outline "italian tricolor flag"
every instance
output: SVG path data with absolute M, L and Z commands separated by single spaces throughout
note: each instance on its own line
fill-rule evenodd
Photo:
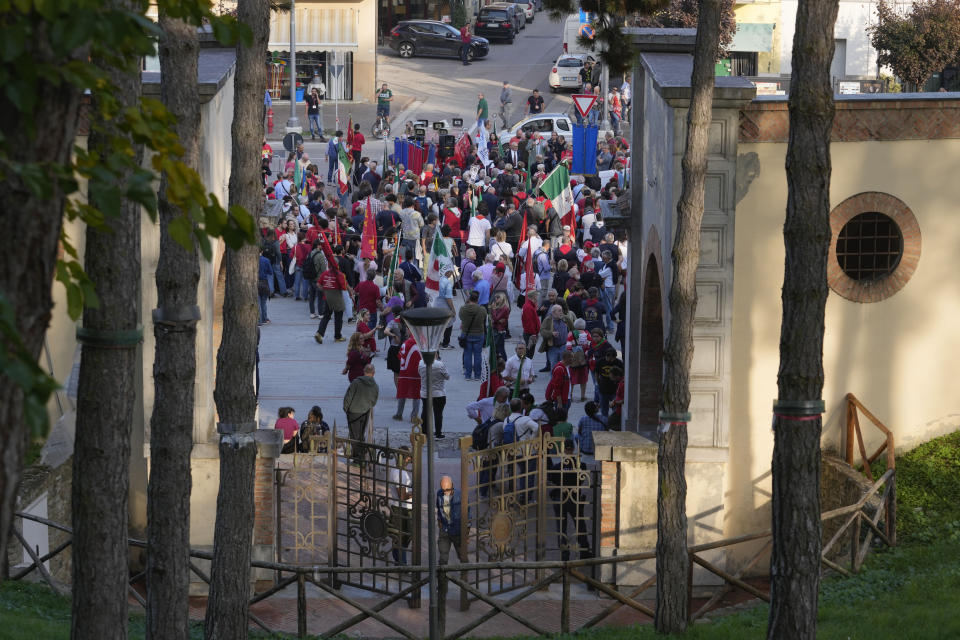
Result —
M 428 292 L 437 293 L 438 291 L 440 278 L 442 278 L 445 267 L 451 263 L 450 257 L 447 250 L 438 226 L 434 234 L 433 243 L 431 249 L 426 277 L 425 287 Z
M 542 193 L 552 201 L 553 208 L 557 211 L 558 215 L 562 218 L 573 209 L 574 204 L 574 200 L 570 184 L 569 173 L 565 165 L 561 163 L 548 175 L 539 188 Z
M 351 158 L 342 145 L 338 145 L 338 164 L 337 179 L 339 187 L 339 192 L 343 194 L 348 192 L 350 188 Z

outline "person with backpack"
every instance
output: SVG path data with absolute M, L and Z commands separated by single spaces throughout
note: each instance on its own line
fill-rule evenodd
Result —
M 320 307 L 323 303 L 323 298 L 318 289 L 317 279 L 327 268 L 326 260 L 321 248 L 321 241 L 317 238 L 313 240 L 311 250 L 303 264 L 302 269 L 302 276 L 307 285 L 307 297 L 311 319 L 317 319 L 320 315 Z
M 523 404 L 521 398 L 513 398 L 510 402 L 510 413 L 503 421 L 502 445 L 508 445 L 527 441 L 539 436 L 540 431 L 539 426 L 533 419 L 522 414 Z M 522 505 L 535 499 L 536 476 L 536 461 L 522 459 L 511 462 L 504 478 L 516 478 L 516 490 L 522 494 L 518 497 Z M 513 454 L 516 458 L 522 456 L 522 451 L 514 451 Z M 531 491 L 523 493 L 529 486 Z
M 274 230 L 269 228 L 265 228 L 261 230 L 261 247 L 262 255 L 269 260 L 272 268 L 272 274 L 268 281 L 269 293 L 272 298 L 276 290 L 282 296 L 286 296 L 287 292 L 285 278 L 283 274 L 281 255 L 278 238 Z
M 493 416 L 475 427 L 472 434 L 472 448 L 476 451 L 485 451 L 501 446 L 503 442 L 503 435 L 504 421 L 511 412 L 507 404 L 496 405 Z M 487 497 L 493 484 L 496 480 L 499 463 L 499 456 L 492 454 L 479 458 L 480 467 L 478 482 L 478 490 L 481 498 Z
M 505 386 L 496 390 L 492 397 L 487 397 L 467 404 L 466 409 L 467 416 L 479 425 L 493 417 L 496 407 L 505 404 L 509 396 L 509 389 Z

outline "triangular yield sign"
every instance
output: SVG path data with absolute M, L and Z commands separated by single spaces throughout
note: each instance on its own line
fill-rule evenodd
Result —
M 586 117 L 590 110 L 597 100 L 598 96 L 594 94 L 574 94 L 572 97 L 575 107 L 582 117 Z

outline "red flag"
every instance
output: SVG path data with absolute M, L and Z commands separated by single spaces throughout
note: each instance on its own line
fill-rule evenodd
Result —
M 338 270 L 338 264 L 329 243 L 326 233 L 321 233 L 319 237 L 322 239 L 321 247 L 322 251 L 327 261 L 329 269 Z
M 349 148 L 352 143 L 353 137 L 354 132 L 353 131 L 352 114 L 351 113 L 348 123 L 347 131 L 346 136 L 346 141 L 348 149 L 348 154 L 350 150 Z
M 366 211 L 365 215 L 361 241 L 361 258 L 368 258 L 372 260 L 376 259 L 377 252 L 376 247 L 376 224 L 373 216 L 371 202 L 371 196 L 367 196 Z

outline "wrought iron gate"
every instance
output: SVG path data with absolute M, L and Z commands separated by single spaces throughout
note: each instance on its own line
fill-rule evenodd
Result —
M 565 440 L 544 434 L 540 438 L 501 446 L 481 451 L 470 451 L 471 438 L 461 438 L 462 537 L 461 546 L 467 562 L 539 561 L 592 556 L 592 523 L 595 519 L 591 473 L 581 463 L 579 451 L 564 448 Z M 468 572 L 468 581 L 482 591 L 492 594 L 501 593 L 535 583 L 542 577 L 537 570 L 506 568 L 502 569 L 479 569 Z
M 327 566 L 372 567 L 420 565 L 422 541 L 421 528 L 422 494 L 421 463 L 422 438 L 415 439 L 411 447 L 395 448 L 337 437 L 332 432 L 316 439 L 313 452 L 293 455 L 283 459 L 276 472 L 277 536 L 277 560 L 284 563 Z M 335 587 L 344 584 L 386 594 L 399 593 L 417 580 L 418 576 L 403 573 L 375 574 L 358 572 L 342 574 L 336 579 L 328 579 Z M 409 601 L 412 606 L 419 606 L 419 592 L 414 592 Z M 405 500 L 400 497 L 401 488 L 409 494 Z

